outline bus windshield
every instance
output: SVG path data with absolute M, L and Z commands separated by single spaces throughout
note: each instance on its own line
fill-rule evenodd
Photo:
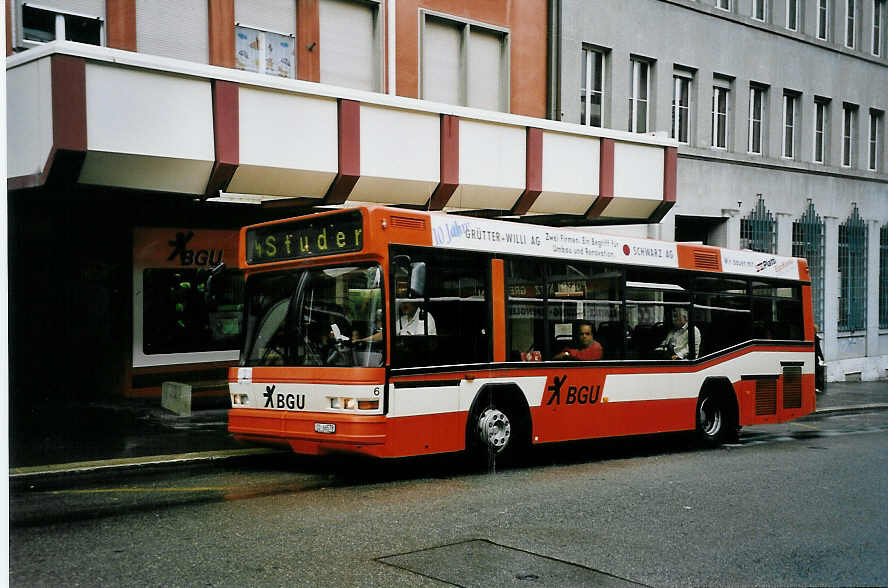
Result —
M 240 363 L 245 366 L 297 366 L 380 367 L 384 362 L 382 274 L 379 264 L 355 265 L 305 269 L 291 269 L 251 276 L 246 283 L 246 340 Z

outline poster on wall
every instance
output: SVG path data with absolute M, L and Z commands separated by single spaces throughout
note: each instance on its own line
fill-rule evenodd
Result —
M 265 73 L 271 75 L 287 78 L 293 77 L 293 57 L 294 39 L 290 36 L 267 32 L 265 33 L 266 47 L 266 64 Z
M 237 69 L 255 72 L 259 72 L 259 54 L 260 52 L 259 31 L 252 29 L 238 26 L 236 29 L 236 36 L 235 41 L 236 61 L 235 65 Z

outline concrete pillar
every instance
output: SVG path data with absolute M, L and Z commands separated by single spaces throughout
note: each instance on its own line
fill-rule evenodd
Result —
M 779 212 L 776 213 L 777 229 L 777 254 L 783 256 L 792 256 L 792 234 L 793 214 Z
M 783 91 L 781 87 L 771 85 L 766 93 L 766 106 L 765 119 L 763 122 L 763 143 L 762 153 L 767 157 L 779 160 L 782 156 L 784 125 L 783 114 Z
M 838 358 L 838 302 L 839 294 L 838 253 L 838 235 L 839 221 L 837 217 L 825 216 L 823 219 L 825 227 L 824 308 L 824 325 L 820 325 L 824 336 L 823 344 L 825 359 L 828 361 Z
M 732 150 L 736 153 L 745 154 L 748 152 L 748 135 L 749 97 L 750 92 L 749 79 L 736 78 L 733 83 L 732 90 L 732 103 L 730 108 L 731 120 L 731 130 L 728 134 L 733 146 Z
M 647 238 L 665 241 L 675 241 L 675 214 L 673 208 L 658 224 L 647 224 Z
M 826 150 L 826 164 L 841 168 L 842 162 L 843 124 L 844 117 L 843 104 L 840 98 L 831 100 L 828 109 L 829 115 L 828 145 Z
M 648 131 L 664 133 L 666 137 L 670 137 L 672 121 L 673 77 L 673 68 L 671 63 L 667 61 L 658 61 L 653 64 L 653 74 L 651 78 L 650 98 L 652 102 L 650 109 L 651 120 Z
M 813 158 L 815 106 L 813 96 L 808 94 L 797 97 L 796 106 L 797 108 L 795 134 L 797 135 L 796 144 L 797 149 L 794 159 L 797 161 L 811 162 Z M 799 6 L 803 5 L 800 1 Z
M 726 219 L 724 223 L 714 230 L 712 234 L 713 244 L 717 246 L 733 249 L 738 249 L 740 242 L 740 229 L 741 213 L 739 209 L 722 209 L 722 216 Z
M 713 81 L 713 71 L 701 69 L 696 72 L 692 85 L 691 121 L 690 144 L 697 147 L 706 148 L 712 146 L 712 105 Z
M 609 100 L 611 108 L 611 116 L 608 122 L 607 126 L 614 129 L 628 130 L 629 113 L 628 108 L 628 99 L 630 84 L 629 80 L 630 64 L 629 53 L 615 50 L 610 53 L 610 78 L 612 83 L 609 87 L 611 96 Z
M 873 357 L 879 355 L 879 297 L 880 243 L 880 220 L 870 220 L 867 224 L 867 308 L 866 335 L 866 357 Z M 867 379 L 877 379 L 878 373 L 874 376 Z

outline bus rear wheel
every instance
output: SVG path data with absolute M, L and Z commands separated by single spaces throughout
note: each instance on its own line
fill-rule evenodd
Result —
M 716 394 L 705 394 L 698 401 L 696 415 L 696 430 L 698 438 L 705 447 L 716 447 L 725 442 L 731 428 L 730 419 L 725 402 Z

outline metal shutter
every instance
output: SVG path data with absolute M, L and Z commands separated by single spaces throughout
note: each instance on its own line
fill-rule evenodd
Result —
M 319 50 L 320 54 L 320 82 L 328 84 L 372 91 L 380 91 L 380 66 L 379 52 L 375 28 L 377 6 L 369 4 L 344 0 L 321 0 L 319 4 L 320 36 Z

